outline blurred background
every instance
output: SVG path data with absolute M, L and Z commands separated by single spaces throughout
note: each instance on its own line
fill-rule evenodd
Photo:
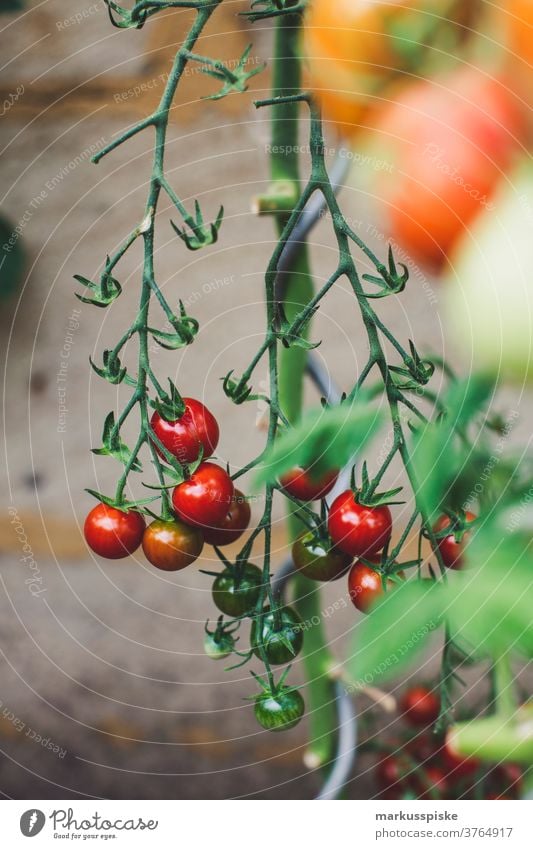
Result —
M 125 391 L 97 379 L 88 366 L 129 324 L 137 306 L 141 256 L 132 250 L 121 264 L 122 299 L 109 310 L 101 311 L 76 301 L 74 273 L 95 279 L 109 253 L 139 221 L 151 166 L 151 132 L 139 135 L 95 166 L 89 158 L 129 124 L 149 114 L 160 97 L 170 64 L 192 19 L 187 11 L 164 11 L 140 31 L 112 28 L 103 0 L 28 2 L 2 3 L 0 91 L 2 169 L 0 311 L 4 398 L 4 467 L 1 472 L 0 557 L 0 794 L 17 798 L 310 798 L 320 786 L 320 776 L 302 765 L 306 723 L 283 735 L 271 736 L 256 727 L 246 696 L 253 692 L 248 670 L 225 671 L 203 654 L 203 626 L 213 612 L 208 578 L 195 567 L 175 574 L 157 573 L 140 554 L 120 562 L 105 561 L 89 554 L 79 529 L 93 502 L 84 487 L 111 493 L 119 467 L 88 452 L 99 444 L 103 417 L 122 402 Z M 324 97 L 329 157 L 350 160 L 341 201 L 348 223 L 384 258 L 391 238 L 412 276 L 405 292 L 380 304 L 380 315 L 397 337 L 414 339 L 419 350 L 445 355 L 464 373 L 487 354 L 484 345 L 458 347 L 453 327 L 468 300 L 467 325 L 473 328 L 480 309 L 461 283 L 461 304 L 448 307 L 449 291 L 473 247 L 483 251 L 480 231 L 499 196 L 511 192 L 511 205 L 521 202 L 520 224 L 528 221 L 531 183 L 523 171 L 527 156 L 529 62 L 524 59 L 510 89 L 499 70 L 510 68 L 505 28 L 488 14 L 487 3 L 448 4 L 444 27 L 417 28 L 421 16 L 395 20 L 409 36 L 403 75 L 392 71 L 375 18 L 361 23 L 361 68 L 378 68 L 374 89 L 357 89 L 362 103 L 327 96 L 344 85 L 331 82 L 332 67 L 320 67 L 320 20 L 310 28 L 308 80 Z M 252 198 L 268 188 L 269 114 L 253 108 L 253 98 L 269 96 L 272 21 L 252 25 L 241 15 L 248 3 L 224 1 L 199 43 L 197 51 L 231 62 L 252 42 L 250 62 L 268 67 L 252 79 L 250 91 L 217 102 L 199 101 L 217 85 L 191 66 L 173 108 L 167 153 L 167 174 L 189 209 L 197 197 L 209 221 L 223 202 L 226 214 L 217 244 L 196 254 L 188 251 L 169 226 L 172 209 L 162 201 L 158 220 L 157 276 L 172 303 L 180 297 L 202 326 L 195 346 L 176 353 L 158 349 L 151 353 L 159 376 L 170 375 L 183 393 L 205 400 L 222 425 L 218 455 L 235 470 L 259 452 L 264 440 L 264 410 L 258 405 L 233 406 L 223 393 L 219 379 L 232 368 L 239 374 L 251 359 L 264 332 L 263 272 L 275 243 L 273 220 L 251 214 Z M 348 391 L 366 357 L 366 345 L 347 281 L 340 281 L 315 320 L 314 338 L 324 340 L 318 352 L 335 383 Z M 331 585 L 324 592 L 323 616 L 333 648 L 339 655 L 356 632 L 360 614 L 347 603 L 347 588 Z M 502 390 L 500 409 L 518 411 L 510 439 L 522 443 L 531 437 L 525 374 Z M 465 122 L 475 109 L 482 113 L 472 145 L 482 159 L 454 164 L 454 137 L 445 144 L 434 123 L 441 118 L 465 141 Z M 310 236 L 316 282 L 327 280 L 336 254 L 327 216 Z M 362 695 L 356 700 L 361 719 L 394 735 L 395 716 Z M 360 759 L 347 795 L 366 798 L 377 792 L 370 757 Z M 475 78 L 444 76 L 480 66 L 496 81 L 488 94 Z M 275 550 L 279 562 L 286 553 L 281 499 L 276 507 Z M 466 673 L 465 705 L 481 695 L 477 668 Z M 431 652 L 416 674 L 431 677 L 436 672 Z M 431 186 L 432 207 L 424 192 L 433 177 L 453 194 Z M 531 326 L 528 300 L 520 290 L 516 296 Z M 382 453 L 387 434 L 373 445 L 370 462 Z M 527 263 L 517 256 L 509 287 Z M 515 223 L 494 214 L 507 236 Z M 430 131 L 419 133 L 420 115 L 429 115 Z M 305 125 L 302 136 L 302 171 L 307 167 Z M 391 470 L 390 488 L 401 483 L 400 469 Z M 437 80 L 425 94 L 411 84 Z M 316 392 L 308 387 L 308 404 L 318 403 Z M 198 568 L 213 568 L 206 552 Z M 409 205 L 418 186 L 417 213 Z M 404 682 L 387 687 L 394 697 Z M 441 103 L 434 92 L 449 93 Z

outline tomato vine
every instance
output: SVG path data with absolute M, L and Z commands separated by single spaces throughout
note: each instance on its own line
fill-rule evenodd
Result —
M 256 102 L 256 108 L 272 110 L 271 186 L 268 193 L 254 200 L 256 211 L 273 215 L 280 235 L 265 272 L 266 325 L 264 339 L 251 362 L 239 377 L 231 370 L 222 381 L 224 393 L 237 405 L 261 398 L 268 404 L 268 430 L 263 451 L 232 475 L 231 485 L 254 469 L 264 484 L 265 503 L 262 515 L 233 562 L 225 556 L 221 543 L 214 549 L 223 566 L 222 573 L 206 573 L 215 578 L 214 601 L 227 618 L 219 615 L 215 629 L 206 626 L 206 649 L 213 658 L 226 658 L 235 653 L 237 667 L 260 657 L 265 671 L 256 677 L 261 693 L 254 697 L 256 716 L 264 727 L 276 730 L 293 726 L 305 710 L 298 689 L 287 685 L 290 664 L 278 677 L 273 667 L 299 652 L 298 623 L 319 621 L 315 627 L 304 630 L 303 653 L 308 689 L 311 726 L 310 766 L 326 766 L 332 759 L 336 734 L 335 693 L 341 673 L 324 636 L 317 585 L 301 574 L 293 578 L 296 612 L 285 606 L 272 584 L 272 513 L 274 498 L 282 494 L 289 502 L 290 543 L 298 541 L 304 529 L 328 556 L 327 502 L 315 510 L 284 487 L 282 473 L 299 464 L 314 480 L 345 465 L 383 421 L 371 408 L 372 399 L 384 395 L 392 425 L 392 445 L 372 477 L 363 462 L 358 482 L 352 469 L 351 500 L 370 515 L 387 509 L 402 488 L 379 492 L 392 461 L 400 457 L 414 496 L 414 506 L 399 538 L 392 544 L 388 525 L 375 545 L 356 552 L 365 567 L 378 576 L 384 596 L 394 595 L 405 571 L 422 567 L 422 540 L 429 540 L 440 573 L 421 582 L 447 584 L 447 565 L 442 546 L 451 531 L 459 545 L 473 518 L 462 509 L 447 510 L 444 522 L 437 527 L 407 438 L 424 430 L 432 420 L 418 400 L 431 408 L 439 421 L 449 415 L 448 399 L 438 396 L 429 386 L 436 369 L 441 369 L 452 388 L 457 381 L 440 359 L 422 356 L 413 341 L 399 342 L 372 305 L 384 297 L 400 295 L 408 281 L 408 269 L 395 261 L 392 249 L 381 260 L 345 221 L 326 163 L 324 138 L 319 107 L 309 92 L 301 90 L 298 39 L 304 4 L 281 0 L 260 0 L 247 15 L 250 20 L 276 19 L 276 39 L 272 96 Z M 250 79 L 264 67 L 248 68 L 249 46 L 231 68 L 193 50 L 210 17 L 224 0 L 141 0 L 130 10 L 106 0 L 114 25 L 140 28 L 157 11 L 174 8 L 195 10 L 196 17 L 175 58 L 159 105 L 154 113 L 127 130 L 93 157 L 95 163 L 142 131 L 154 131 L 154 153 L 143 220 L 107 260 L 98 284 L 78 276 L 86 288 L 80 300 L 107 308 L 122 292 L 115 270 L 126 252 L 142 238 L 144 257 L 139 307 L 135 320 L 112 349 L 103 352 L 103 365 L 91 364 L 99 376 L 114 384 L 126 383 L 133 391 L 117 420 L 110 413 L 104 425 L 103 446 L 95 452 L 113 456 L 124 465 L 113 497 L 92 492 L 106 507 L 123 512 L 141 512 L 163 523 L 185 518 L 170 490 L 194 484 L 208 465 L 201 450 L 195 460 L 183 463 L 155 431 L 150 416 L 154 409 L 165 422 L 177 422 L 186 412 L 186 402 L 171 381 L 167 391 L 153 372 L 149 355 L 149 339 L 172 351 L 192 344 L 200 326 L 179 300 L 177 310 L 167 300 L 155 280 L 154 243 L 156 213 L 161 192 L 168 196 L 182 220 L 173 230 L 189 251 L 207 248 L 218 240 L 223 222 L 223 206 L 212 223 L 205 224 L 199 204 L 189 212 L 165 175 L 164 160 L 169 115 L 177 87 L 188 63 L 195 62 L 222 86 L 210 99 L 245 90 Z M 368 340 L 368 359 L 350 390 L 324 414 L 337 411 L 331 444 L 322 449 L 310 439 L 307 461 L 305 439 L 291 452 L 284 441 L 301 419 L 303 377 L 315 342 L 309 340 L 312 319 L 323 300 L 342 279 L 348 279 Z M 337 249 L 337 264 L 325 283 L 314 292 L 305 240 L 296 240 L 303 217 L 318 194 L 330 216 Z M 451 716 L 451 689 L 457 677 L 455 659 L 462 651 L 447 627 L 441 668 L 439 729 L 448 726 Z M 141 471 L 140 454 L 147 447 L 156 471 L 158 496 L 128 501 L 125 494 L 130 473 Z M 308 179 L 301 183 L 297 154 L 278 154 L 276 150 L 296 150 L 302 109 L 307 111 L 311 164 Z M 137 376 L 130 375 L 119 360 L 123 347 L 135 336 L 139 347 Z M 121 428 L 136 407 L 139 413 L 139 433 L 132 449 L 122 442 Z M 252 649 L 242 652 L 237 649 L 234 633 L 245 620 L 252 620 Z M 254 392 L 253 376 L 263 357 L 268 360 L 268 395 Z M 418 534 L 418 557 L 404 562 L 399 560 L 411 532 Z M 154 297 L 171 330 L 158 330 L 150 321 Z M 258 537 L 263 536 L 262 571 L 248 563 Z M 374 269 L 361 275 L 355 252 Z M 161 499 L 160 514 L 154 513 L 154 501 Z

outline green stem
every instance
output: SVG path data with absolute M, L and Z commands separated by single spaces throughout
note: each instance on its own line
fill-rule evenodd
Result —
M 306 762 L 311 768 L 326 765 L 333 755 L 336 735 L 336 717 L 333 682 L 328 674 L 332 661 L 322 625 L 320 591 L 316 584 L 298 575 L 294 582 L 295 605 L 303 621 L 320 622 L 307 631 L 302 657 L 307 683 L 307 698 L 310 734 Z M 297 99 L 272 106 L 272 137 L 271 174 L 273 185 L 277 181 L 299 185 L 298 136 L 300 100 Z M 299 92 L 301 79 L 300 60 L 298 52 L 300 17 L 287 15 L 279 18 L 276 28 L 273 79 L 273 96 L 289 97 Z M 294 424 L 301 415 L 307 353 L 303 348 L 282 348 L 279 359 L 279 404 L 289 423 Z M 313 296 L 313 283 L 310 271 L 307 247 L 302 245 L 287 276 L 284 304 L 287 317 L 291 322 Z M 302 523 L 291 507 L 288 522 L 288 534 L 290 543 L 302 532 Z M 278 213 L 275 218 L 280 236 L 289 218 L 288 213 Z M 286 153 L 273 152 L 281 150 Z

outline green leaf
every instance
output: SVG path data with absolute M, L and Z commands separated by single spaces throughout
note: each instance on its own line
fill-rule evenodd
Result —
M 465 551 L 466 567 L 457 578 L 460 584 L 449 588 L 453 595 L 453 603 L 450 607 L 450 624 L 452 631 L 472 645 L 476 650 L 490 653 L 495 656 L 509 650 L 516 651 L 527 657 L 533 657 L 533 554 L 530 548 L 530 536 L 506 532 L 500 521 L 501 516 L 493 515 L 472 532 L 472 537 Z
M 379 678 L 395 675 L 409 663 L 425 646 L 428 639 L 442 624 L 446 603 L 445 586 L 422 580 L 414 580 L 395 587 L 383 596 L 355 630 L 350 655 L 345 664 L 352 678 L 360 685 L 369 685 Z
M 267 454 L 256 476 L 255 483 L 256 488 L 267 482 L 272 483 L 296 465 L 312 470 L 313 476 L 318 478 L 329 471 L 343 467 L 367 442 L 378 430 L 382 422 L 382 416 L 378 411 L 367 406 L 357 406 L 344 403 L 338 406 L 318 409 L 308 413 L 295 427 L 285 431 Z
M 485 404 L 493 385 L 484 378 L 471 377 L 467 380 L 453 383 L 443 402 L 448 414 L 437 422 L 432 422 L 419 429 L 413 436 L 411 455 L 411 469 L 416 482 L 415 487 L 420 504 L 431 521 L 436 518 L 452 489 L 457 487 L 457 479 L 466 474 L 471 457 L 471 447 L 458 438 L 458 431 L 464 429 Z

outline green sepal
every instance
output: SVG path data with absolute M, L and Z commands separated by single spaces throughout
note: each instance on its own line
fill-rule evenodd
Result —
M 98 284 L 80 275 L 74 275 L 74 279 L 83 285 L 93 293 L 93 297 L 88 297 L 75 293 L 77 298 L 82 302 L 104 308 L 111 304 L 121 293 L 122 289 L 120 284 L 110 273 L 107 269 L 109 261 L 109 256 L 106 263 L 106 268 L 102 273 Z
M 93 454 L 113 457 L 126 466 L 131 461 L 132 453 L 128 446 L 121 440 L 118 428 L 116 426 L 114 414 L 112 411 L 106 417 L 104 424 L 102 439 L 103 444 L 101 448 L 91 450 Z M 143 469 L 137 457 L 131 465 L 130 470 L 139 472 Z
M 113 350 L 104 350 L 103 355 L 103 368 L 96 366 L 89 356 L 90 364 L 94 371 L 102 378 L 113 384 L 119 384 L 125 379 L 127 372 L 126 368 L 121 366 L 121 362 L 117 354 L 113 355 Z M 135 381 L 132 382 L 135 386 Z
M 203 247 L 216 243 L 218 237 L 218 233 L 223 219 L 224 211 L 224 206 L 220 207 L 216 220 L 209 225 L 205 225 L 198 201 L 196 199 L 195 204 L 195 218 L 188 215 L 184 222 L 190 227 L 192 234 L 188 233 L 185 228 L 181 229 L 177 227 L 171 219 L 171 225 L 175 232 L 190 250 L 197 250 Z

